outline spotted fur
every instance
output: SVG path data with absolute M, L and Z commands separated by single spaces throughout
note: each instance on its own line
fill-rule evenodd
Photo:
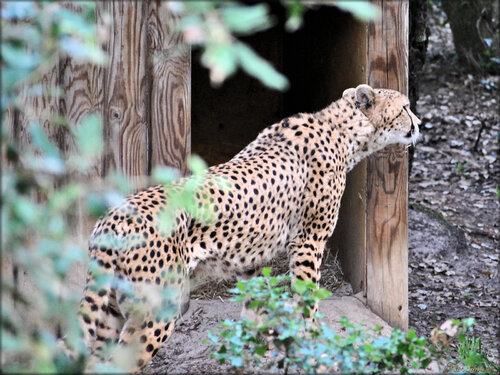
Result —
M 283 251 L 289 255 L 291 271 L 296 278 L 318 282 L 320 278 L 319 270 L 325 245 L 335 227 L 347 173 L 363 158 L 389 144 L 397 143 L 410 144 L 417 140 L 420 122 L 410 110 L 408 99 L 398 92 L 361 85 L 344 91 L 343 97 L 317 113 L 294 115 L 264 129 L 255 140 L 228 162 L 210 168 L 196 199 L 199 206 L 209 203 L 215 219 L 209 223 L 200 222 L 187 212 L 177 211 L 175 230 L 164 234 L 158 227 L 158 214 L 169 203 L 164 187 L 156 186 L 130 196 L 122 206 L 111 210 L 95 227 L 90 243 L 90 253 L 94 266 L 90 269 L 81 309 L 81 317 L 85 338 L 96 362 L 104 360 L 101 350 L 105 343 L 119 341 L 124 344 L 135 342 L 139 350 L 132 370 L 137 371 L 147 364 L 170 335 L 180 310 L 182 292 L 162 300 L 156 304 L 148 302 L 146 311 L 134 308 L 137 303 L 144 301 L 149 287 L 185 291 L 191 273 L 221 277 L 249 277 L 264 263 Z M 97 282 L 97 273 L 133 284 L 134 297 L 128 297 L 110 282 Z M 225 190 L 218 182 L 221 177 L 232 186 Z M 161 317 L 157 313 L 170 308 L 172 314 Z

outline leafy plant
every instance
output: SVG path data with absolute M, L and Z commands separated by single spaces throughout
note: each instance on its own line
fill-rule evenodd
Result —
M 465 336 L 459 343 L 457 347 L 458 358 L 461 363 L 469 368 L 484 369 L 490 368 L 495 370 L 495 372 L 500 371 L 500 367 L 489 360 L 485 352 L 482 347 L 481 339 L 477 337 L 473 336 Z
M 466 170 L 469 165 L 469 163 L 467 162 L 463 163 L 458 161 L 455 161 L 455 166 L 457 174 L 460 176 L 462 175 L 466 177 L 469 177 L 470 175 Z
M 122 192 L 112 186 L 104 193 L 99 192 L 99 185 L 95 183 L 95 192 L 89 191 L 85 176 L 101 153 L 101 124 L 98 117 L 91 116 L 81 120 L 76 131 L 68 127 L 68 137 L 73 138 L 75 149 L 66 155 L 51 142 L 44 127 L 35 122 L 29 126 L 30 144 L 20 148 L 7 126 L 2 126 L 2 188 L 1 192 L 2 264 L 9 265 L 2 276 L 2 305 L 1 342 L 3 359 L 3 370 L 16 372 L 29 370 L 37 372 L 78 371 L 83 361 L 70 361 L 58 345 L 57 331 L 64 332 L 70 346 L 78 352 L 83 352 L 76 316 L 76 309 L 80 296 L 71 292 L 66 276 L 70 273 L 74 264 L 86 260 L 86 252 L 75 238 L 72 228 L 77 224 L 77 212 L 100 215 L 108 205 L 117 203 Z M 78 57 L 83 61 L 98 63 L 104 61 L 104 55 L 97 46 L 95 28 L 90 20 L 95 4 L 82 2 L 80 12 L 73 12 L 56 3 L 40 2 L 7 2 L 2 5 L 2 88 L 1 117 L 4 122 L 7 109 L 23 113 L 18 97 L 22 85 L 32 96 L 43 96 L 37 79 L 51 68 L 55 55 L 73 55 L 78 49 Z M 32 290 L 28 297 L 18 286 L 20 277 Z M 58 95 L 56 87 L 47 95 Z
M 394 328 L 390 337 L 380 337 L 380 327 L 365 329 L 360 324 L 354 325 L 345 316 L 340 322 L 345 329 L 345 334 L 339 335 L 323 323 L 315 323 L 310 317 L 313 306 L 319 301 L 329 296 L 330 292 L 318 288 L 312 282 L 294 281 L 291 292 L 286 283 L 290 281 L 290 276 L 270 276 L 270 270 L 266 268 L 262 272 L 263 276 L 246 281 L 240 281 L 232 291 L 235 295 L 232 301 L 243 302 L 261 318 L 253 319 L 243 318 L 237 321 L 225 320 L 219 330 L 208 335 L 213 357 L 222 363 L 229 362 L 233 367 L 241 368 L 251 365 L 260 370 L 283 370 L 285 374 L 291 369 L 303 369 L 309 373 L 326 372 L 352 372 L 375 373 L 386 371 L 397 371 L 405 373 L 415 369 L 425 369 L 433 359 L 440 359 L 442 345 L 429 343 L 424 337 L 418 337 L 413 329 L 406 333 Z M 455 333 L 463 334 L 473 322 L 469 320 L 454 321 Z M 314 317 L 318 320 L 323 316 L 317 312 Z

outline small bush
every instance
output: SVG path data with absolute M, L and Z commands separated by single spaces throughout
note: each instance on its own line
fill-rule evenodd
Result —
M 350 372 L 377 373 L 383 371 L 397 371 L 404 373 L 419 369 L 425 369 L 432 360 L 440 359 L 443 353 L 443 345 L 430 343 L 426 338 L 417 336 L 413 329 L 406 333 L 394 328 L 390 337 L 382 337 L 380 333 L 381 327 L 366 329 L 359 324 L 354 325 L 344 316 L 340 322 L 345 329 L 344 338 L 322 323 L 316 323 L 311 319 L 307 319 L 315 303 L 329 296 L 330 292 L 317 288 L 315 284 L 298 280 L 293 284 L 291 292 L 286 283 L 291 280 L 290 276 L 271 277 L 269 268 L 262 271 L 263 276 L 246 281 L 240 281 L 232 291 L 235 295 L 232 301 L 243 302 L 261 318 L 254 320 L 244 318 L 237 321 L 225 320 L 219 330 L 208 335 L 213 357 L 222 364 L 227 362 L 238 369 L 251 365 L 260 370 L 282 370 L 286 374 L 289 370 L 303 369 L 309 373 L 326 372 Z M 455 321 L 451 323 L 455 334 L 463 340 L 464 334 L 471 326 L 474 320 Z M 320 319 L 322 314 L 316 313 L 313 318 Z M 448 335 L 438 330 L 437 334 Z

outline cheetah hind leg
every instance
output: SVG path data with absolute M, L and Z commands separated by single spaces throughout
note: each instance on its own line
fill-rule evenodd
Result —
M 83 332 L 83 340 L 90 354 L 85 367 L 85 372 L 92 371 L 95 365 L 105 360 L 104 350 L 109 343 L 117 343 L 122 329 L 124 320 L 117 304 L 115 290 L 111 286 L 109 282 L 102 282 L 98 283 L 91 271 L 89 271 L 83 297 L 80 304 L 79 315 L 80 326 Z M 102 275 L 111 274 L 109 270 L 101 269 Z
M 119 338 L 119 346 L 111 355 L 110 361 L 120 363 L 120 367 L 134 373 L 140 372 L 142 368 L 148 364 L 171 335 L 174 329 L 175 322 L 181 313 L 181 308 L 186 289 L 184 285 L 189 282 L 184 272 L 175 284 L 172 279 L 165 278 L 165 283 L 155 291 L 154 286 L 152 290 L 151 283 L 134 286 L 134 297 L 122 295 L 118 298 L 119 308 L 127 317 Z M 152 298 L 150 297 L 157 292 L 161 293 Z M 129 361 L 134 358 L 133 364 Z M 159 295 L 164 296 L 157 299 Z M 127 352 L 128 348 L 132 352 Z

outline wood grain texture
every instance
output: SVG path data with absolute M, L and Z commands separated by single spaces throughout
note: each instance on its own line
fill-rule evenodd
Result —
M 191 149 L 191 49 L 183 43 L 181 33 L 175 31 L 176 19 L 167 2 L 153 1 L 149 6 L 148 34 L 149 58 L 148 57 L 151 87 L 151 100 L 150 104 L 151 118 L 151 156 L 149 168 L 157 166 L 172 166 L 186 172 L 186 159 Z
M 148 171 L 148 153 L 149 97 L 147 77 L 147 16 L 148 2 L 134 1 L 109 1 L 98 4 L 99 11 L 109 16 L 109 41 L 107 45 L 108 59 L 107 65 L 104 70 L 104 92 L 103 115 L 107 152 L 104 158 L 103 167 L 104 175 L 113 170 L 117 170 L 131 177 L 138 176 L 145 176 Z
M 5 133 L 9 144 L 18 145 L 18 140 L 19 132 L 17 128 L 19 121 L 18 119 L 19 115 L 19 110 L 13 106 L 10 106 L 5 109 L 4 116 L 2 120 L 2 126 L 5 126 Z M 7 161 L 2 159 L 2 162 L 6 163 Z M 3 157 L 5 156 L 5 153 L 2 153 Z
M 98 114 L 102 119 L 104 95 L 104 70 L 103 66 L 80 62 L 70 57 L 66 57 L 60 62 L 61 72 L 61 83 L 64 93 L 61 99 L 61 110 L 64 114 L 69 127 L 75 130 L 89 114 Z M 89 217 L 85 203 L 79 200 L 76 212 L 75 233 L 78 243 L 86 244 L 91 233 L 92 229 L 95 224 L 95 220 Z M 93 159 L 93 163 L 85 177 L 90 181 L 96 181 L 103 176 L 103 160 L 101 156 L 100 158 Z M 69 153 L 76 151 L 76 145 L 72 136 L 67 138 L 65 146 Z M 75 269 L 74 274 L 78 279 L 82 279 L 86 271 L 82 264 L 78 264 Z M 79 4 L 65 2 L 64 6 L 75 12 L 83 11 Z M 94 17 L 94 21 L 99 24 L 103 24 L 102 15 L 97 7 Z
M 69 58 L 65 58 L 61 63 L 62 86 L 64 90 L 64 95 L 61 100 L 61 110 L 65 115 L 70 128 L 76 128 L 88 115 L 93 114 L 101 115 L 103 108 L 103 71 L 102 67 L 95 65 L 79 63 Z M 102 162 L 100 161 L 93 166 L 92 171 L 89 177 L 97 177 L 102 176 Z M 69 137 L 64 147 L 71 151 L 77 149 L 73 139 Z
M 31 124 L 38 124 L 43 127 L 50 140 L 57 146 L 62 147 L 65 142 L 65 130 L 56 123 L 60 115 L 60 108 L 58 87 L 60 87 L 60 66 L 58 58 L 54 58 L 47 70 L 38 78 L 32 83 L 22 86 L 18 99 L 19 115 L 16 119 L 15 129 L 19 147 L 22 149 L 31 144 L 31 139 L 30 128 Z
M 374 311 L 392 325 L 405 330 L 408 329 L 408 209 L 408 187 L 407 153 L 403 147 L 396 146 L 386 148 L 369 158 L 367 164 L 367 219 L 366 223 L 367 249 L 367 303 Z M 408 78 L 408 1 L 397 1 L 379 0 L 373 2 L 382 8 L 382 19 L 369 25 L 368 38 L 368 68 L 367 75 L 370 86 L 394 89 L 406 94 Z

